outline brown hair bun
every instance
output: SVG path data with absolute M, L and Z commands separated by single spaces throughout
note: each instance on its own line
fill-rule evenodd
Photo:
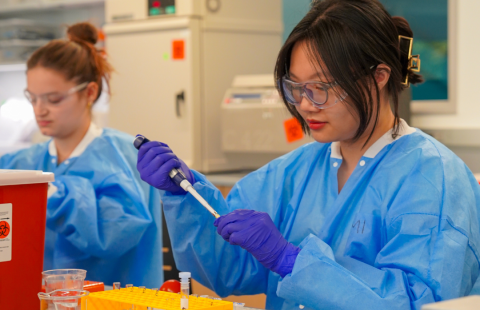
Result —
M 86 22 L 81 22 L 83 23 L 78 23 L 71 26 L 67 28 L 67 34 L 70 40 L 73 41 L 84 41 L 92 44 L 93 45 L 97 44 L 98 36 L 98 32 L 96 28 L 91 24 Z

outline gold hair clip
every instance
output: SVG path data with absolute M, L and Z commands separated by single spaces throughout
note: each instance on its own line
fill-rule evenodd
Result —
M 409 69 L 410 70 L 414 72 L 420 72 L 421 63 L 420 56 L 421 55 L 412 55 L 413 42 L 413 38 L 400 35 L 399 36 L 399 43 L 401 51 L 402 51 L 402 40 L 407 40 L 408 42 L 408 62 L 407 73 L 405 79 L 405 80 L 402 84 L 407 86 L 408 87 L 410 86 L 408 74 Z

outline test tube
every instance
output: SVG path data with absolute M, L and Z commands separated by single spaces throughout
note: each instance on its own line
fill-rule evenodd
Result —
M 234 309 L 235 310 L 240 310 L 244 308 L 245 304 L 246 303 L 239 303 L 235 302 L 233 303 Z
M 180 290 L 181 296 L 180 305 L 180 309 L 188 309 L 189 307 L 188 303 L 189 301 L 189 280 L 191 277 L 191 273 L 189 272 L 181 272 L 180 271 L 179 276 L 181 280 L 181 292 Z
M 119 282 L 114 282 L 113 284 L 113 288 L 114 290 L 119 289 L 120 289 L 121 285 L 121 283 Z
M 133 284 L 127 284 L 126 287 L 126 289 L 131 289 L 128 291 L 132 292 L 133 290 Z M 131 308 L 132 310 L 135 309 L 135 305 L 133 303 Z

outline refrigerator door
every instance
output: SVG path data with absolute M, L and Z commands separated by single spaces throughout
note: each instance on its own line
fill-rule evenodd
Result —
M 199 102 L 195 103 L 196 98 L 200 98 L 198 87 L 193 86 L 194 76 L 199 74 L 198 63 L 195 59 L 200 54 L 194 50 L 198 39 L 198 21 L 187 18 L 177 18 L 175 19 L 159 19 L 132 23 L 110 24 L 105 27 L 107 38 L 107 51 L 115 71 L 111 83 L 112 96 L 110 108 L 110 126 L 133 135 L 140 134 L 144 135 L 150 139 L 167 143 L 180 158 L 193 168 L 198 164 L 194 157 L 194 134 L 198 116 Z

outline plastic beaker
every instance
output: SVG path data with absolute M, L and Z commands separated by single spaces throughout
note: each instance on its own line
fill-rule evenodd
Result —
M 83 290 L 84 282 L 86 275 L 86 270 L 78 269 L 58 269 L 56 270 L 50 270 L 42 272 L 42 278 L 45 283 L 45 292 L 49 293 L 55 290 L 62 289 L 72 289 Z
M 48 293 L 39 292 L 38 295 L 41 304 L 40 309 L 43 310 L 50 309 L 53 304 L 55 310 L 81 310 L 82 301 L 82 297 L 88 296 L 89 292 L 84 290 L 65 289 L 61 289 Z
M 45 292 L 48 293 L 52 292 L 56 290 L 63 290 L 67 289 L 74 290 L 83 290 L 84 286 L 84 280 L 86 276 L 86 270 L 76 269 L 59 269 L 55 270 L 50 270 L 42 272 L 42 278 L 45 283 Z M 53 303 L 47 300 L 45 304 L 48 304 L 48 309 L 52 310 L 56 309 Z

